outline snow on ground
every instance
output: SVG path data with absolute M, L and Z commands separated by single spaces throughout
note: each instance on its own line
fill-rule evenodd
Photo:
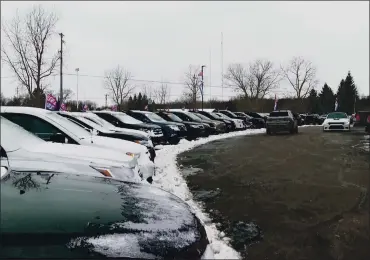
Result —
M 156 168 L 156 174 L 153 179 L 153 185 L 157 186 L 174 194 L 188 203 L 198 217 L 204 224 L 210 244 L 204 256 L 205 259 L 240 259 L 239 253 L 234 250 L 229 244 L 230 239 L 224 236 L 224 234 L 219 232 L 215 224 L 211 220 L 207 214 L 203 212 L 201 205 L 194 201 L 191 193 L 184 178 L 182 176 L 179 169 L 178 169 L 176 160 L 178 154 L 189 150 L 206 143 L 217 140 L 227 138 L 239 136 L 259 134 L 265 133 L 266 129 L 252 129 L 212 136 L 193 141 L 181 140 L 178 145 L 170 145 L 161 147 L 161 149 L 157 151 L 157 155 L 155 160 Z

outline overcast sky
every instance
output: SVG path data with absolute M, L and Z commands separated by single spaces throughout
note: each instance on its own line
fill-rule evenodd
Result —
M 184 74 L 190 64 L 197 66 L 206 65 L 205 74 L 205 95 L 220 99 L 222 95 L 221 82 L 221 31 L 224 36 L 224 72 L 230 63 L 247 63 L 258 58 L 269 59 L 277 65 L 288 62 L 293 56 L 301 56 L 315 64 L 318 71 L 317 76 L 320 82 L 319 89 L 326 82 L 335 92 L 340 81 L 350 69 L 360 93 L 369 95 L 369 2 L 246 2 L 183 2 L 179 1 L 175 2 L 79 2 L 40 2 L 44 7 L 58 15 L 57 31 L 65 34 L 64 73 L 75 74 L 75 68 L 79 68 L 79 99 L 89 99 L 103 105 L 107 91 L 103 86 L 103 76 L 105 71 L 120 65 L 131 72 L 135 80 L 166 81 L 180 83 L 184 82 Z M 29 11 L 36 2 L 1 1 L 1 19 L 12 19 L 18 7 L 21 14 Z M 16 85 L 12 74 L 2 63 L 1 76 L 1 90 L 5 96 L 14 96 Z M 77 77 L 73 75 L 64 75 L 64 86 L 76 92 Z M 181 84 L 170 84 L 172 100 L 180 96 L 183 91 Z M 57 35 L 50 41 L 50 53 L 59 49 L 60 40 Z M 156 88 L 158 83 L 135 81 L 137 93 L 143 84 Z M 59 76 L 52 76 L 51 81 L 51 89 L 57 90 L 59 86 Z M 291 90 L 285 81 L 282 81 L 280 91 L 273 92 L 282 97 L 282 91 Z M 223 89 L 224 99 L 236 94 L 229 89 Z M 213 87 L 209 88 L 210 80 Z

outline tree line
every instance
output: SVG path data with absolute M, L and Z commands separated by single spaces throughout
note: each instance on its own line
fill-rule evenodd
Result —
M 228 66 L 224 77 L 225 85 L 234 90 L 238 95 L 228 101 L 221 101 L 213 100 L 205 102 L 205 106 L 238 107 L 255 111 L 268 110 L 273 107 L 271 99 L 265 98 L 279 90 L 281 82 L 285 81 L 290 87 L 294 95 L 290 97 L 286 96 L 279 100 L 279 108 L 293 108 L 302 112 L 323 113 L 333 111 L 335 101 L 337 98 L 340 111 L 351 113 L 357 109 L 367 108 L 368 98 L 360 97 L 352 75 L 349 71 L 347 77 L 341 80 L 336 93 L 325 83 L 318 92 L 317 68 L 313 63 L 302 57 L 294 57 L 285 64 L 276 65 L 267 59 L 257 59 L 246 64 L 240 63 L 233 63 Z M 1 105 L 22 105 L 44 107 L 45 95 L 50 92 L 48 82 L 48 78 L 56 72 L 60 55 L 60 50 L 52 50 L 48 47 L 56 32 L 58 19 L 56 14 L 45 10 L 41 5 L 37 5 L 22 18 L 17 13 L 12 21 L 5 21 L 2 27 L 5 40 L 2 46 L 2 61 L 12 72 L 20 87 L 27 93 L 6 100 L 1 94 Z M 197 108 L 200 100 L 202 80 L 200 66 L 190 65 L 184 74 L 182 84 L 184 88 L 183 94 L 175 101 L 171 101 L 170 88 L 165 80 L 153 85 L 136 85 L 132 73 L 120 65 L 105 71 L 102 85 L 106 90 L 109 97 L 119 110 L 128 109 L 142 109 L 147 105 L 151 107 L 171 107 L 175 106 Z M 97 108 L 96 103 L 86 100 L 78 104 L 70 99 L 73 93 L 70 89 L 63 89 L 63 101 L 71 111 L 80 110 L 85 103 L 92 108 Z M 136 95 L 138 89 L 142 90 Z M 55 93 L 59 98 L 59 93 Z

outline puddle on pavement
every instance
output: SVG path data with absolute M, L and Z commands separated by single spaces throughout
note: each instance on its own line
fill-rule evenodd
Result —
M 199 168 L 195 168 L 192 167 L 188 168 L 183 168 L 182 167 L 181 172 L 184 177 L 192 176 L 203 172 L 203 169 Z

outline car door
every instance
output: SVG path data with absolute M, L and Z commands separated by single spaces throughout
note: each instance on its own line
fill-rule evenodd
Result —
M 46 141 L 51 141 L 52 136 L 57 135 L 61 135 L 66 138 L 60 138 L 60 140 L 65 140 L 64 144 L 65 143 L 76 144 L 78 143 L 72 138 L 54 126 L 48 122 L 38 117 L 31 115 L 26 114 L 8 113 L 2 113 L 1 115 L 16 124 L 22 127 L 28 131 L 36 135 L 42 139 Z

